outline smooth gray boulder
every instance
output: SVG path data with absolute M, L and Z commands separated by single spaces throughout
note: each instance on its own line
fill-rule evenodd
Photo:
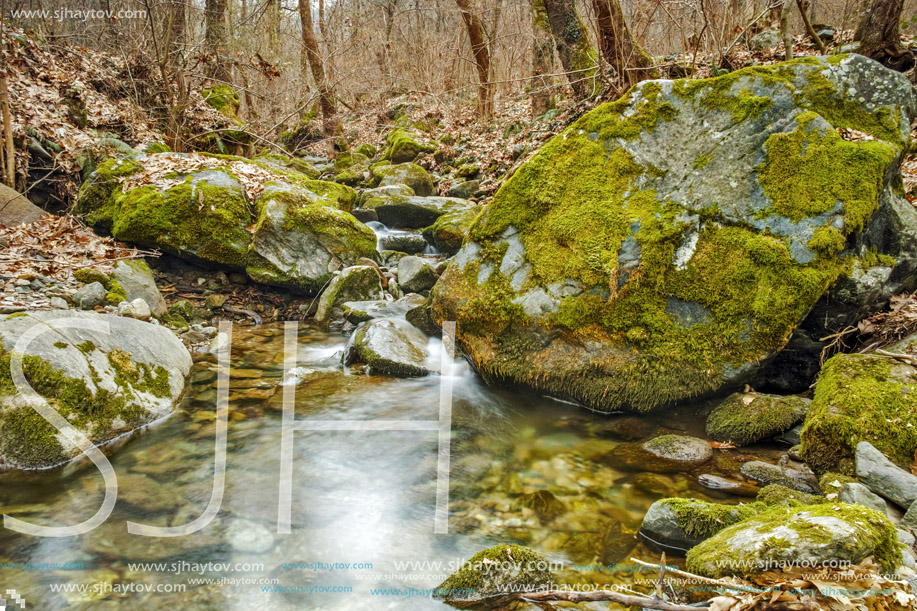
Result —
M 153 275 L 147 264 L 141 260 L 123 260 L 116 263 L 112 274 L 112 280 L 118 282 L 123 288 L 127 296 L 127 301 L 132 302 L 138 298 L 143 300 L 147 305 L 153 316 L 160 319 L 167 311 L 167 305 L 156 285 Z
M 90 310 L 106 303 L 106 296 L 108 292 L 102 284 L 98 282 L 93 282 L 82 287 L 72 294 L 72 299 L 74 305 L 83 310 Z
M 170 414 L 182 393 L 192 362 L 190 354 L 180 340 L 167 328 L 133 319 L 91 312 L 44 310 L 7 316 L 0 321 L 0 338 L 4 373 L 0 378 L 0 468 L 31 469 L 52 467 L 76 457 L 80 451 L 67 435 L 52 427 L 28 404 L 15 387 L 9 373 L 9 353 L 25 333 L 43 329 L 30 343 L 19 347 L 24 355 L 23 370 L 33 387 L 68 423 L 68 430 L 80 431 L 96 444 L 103 444 L 118 436 Z
M 152 317 L 152 313 L 149 306 L 146 301 L 139 297 L 129 302 L 120 302 L 118 310 L 119 315 L 144 321 L 149 321 Z
M 413 292 L 417 293 L 431 289 L 435 285 L 437 278 L 434 267 L 426 259 L 415 256 L 407 256 L 399 259 L 397 270 L 398 282 L 401 289 L 407 292 Z
M 887 516 L 887 508 L 886 501 L 879 496 L 870 491 L 865 485 L 858 483 L 847 483 L 841 489 L 838 494 L 838 500 L 844 503 L 861 505 L 875 510 Z
M 408 311 L 425 303 L 425 298 L 420 295 L 413 293 L 394 301 L 357 301 L 347 302 L 342 305 L 342 311 L 345 318 L 352 323 L 357 324 L 373 319 L 382 318 L 404 317 Z
M 909 508 L 917 499 L 917 477 L 894 464 L 870 443 L 864 441 L 857 444 L 856 449 L 856 477 L 872 491 L 882 496 L 903 508 Z
M 343 360 L 344 364 L 364 363 L 368 366 L 371 373 L 384 374 L 402 377 L 414 377 L 423 376 L 433 373 L 427 337 L 405 320 L 390 318 L 372 320 L 360 326 L 354 333 L 344 353 Z
M 694 466 L 702 464 L 710 460 L 713 456 L 713 451 L 709 443 L 701 439 L 693 437 L 680 435 L 664 435 L 650 440 L 642 444 L 643 449 L 661 459 L 682 463 L 688 466 Z
M 422 235 L 405 231 L 394 231 L 379 237 L 379 244 L 380 250 L 391 250 L 411 254 L 424 252 L 428 246 L 428 243 Z
M 322 323 L 341 318 L 343 314 L 342 307 L 344 303 L 352 301 L 377 301 L 385 298 L 378 269 L 372 266 L 358 266 L 347 267 L 333 278 L 328 286 L 321 295 L 315 316 L 315 320 Z

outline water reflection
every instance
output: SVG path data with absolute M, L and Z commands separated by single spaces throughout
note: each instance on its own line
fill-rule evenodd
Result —
M 699 434 L 698 406 L 684 408 L 660 422 L 653 418 L 605 417 L 531 394 L 486 388 L 462 360 L 455 367 L 451 472 L 450 535 L 433 535 L 438 445 L 436 431 L 316 431 L 295 433 L 292 533 L 276 534 L 283 365 L 283 328 L 269 325 L 256 329 L 237 329 L 233 348 L 226 490 L 218 518 L 196 535 L 164 539 L 128 535 L 126 520 L 165 527 L 186 524 L 201 514 L 209 501 L 213 479 L 216 363 L 209 355 L 199 355 L 180 411 L 129 441 L 111 457 L 119 479 L 119 502 L 107 524 L 81 537 L 41 539 L 0 531 L 0 562 L 73 563 L 79 570 L 31 570 L 0 568 L 0 587 L 16 589 L 33 608 L 253 609 L 425 609 L 443 606 L 422 596 L 383 595 L 382 590 L 434 588 L 461 559 L 497 542 L 518 542 L 570 563 L 616 562 L 631 555 L 654 558 L 633 536 L 650 502 L 665 495 L 705 496 L 715 494 L 698 486 L 695 474 L 622 473 L 595 459 L 622 442 L 677 429 Z M 400 379 L 366 375 L 340 368 L 338 356 L 345 339 L 301 325 L 296 378 L 296 420 L 437 420 L 439 409 L 439 377 Z M 79 522 L 95 512 L 103 496 L 102 477 L 85 465 L 33 476 L 7 474 L 0 482 L 2 511 L 36 523 Z M 567 580 L 612 582 L 620 578 L 570 568 L 561 575 Z M 738 463 L 723 455 L 705 472 L 734 474 Z M 129 588 L 181 589 L 186 591 L 124 591 Z

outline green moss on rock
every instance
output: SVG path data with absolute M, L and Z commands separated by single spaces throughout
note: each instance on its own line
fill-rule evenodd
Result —
M 550 565 L 545 557 L 530 549 L 517 545 L 497 545 L 474 555 L 437 587 L 433 594 L 434 598 L 444 600 L 455 606 L 464 607 L 462 603 L 477 602 L 492 597 L 520 591 L 533 591 L 553 585 L 554 580 L 548 569 Z
M 809 406 L 809 401 L 800 397 L 790 396 L 786 397 L 756 393 L 735 393 L 715 407 L 706 420 L 706 436 L 718 441 L 733 443 L 740 446 L 748 445 L 783 432 L 804 418 Z
M 818 380 L 812 405 L 801 434 L 801 452 L 807 463 L 819 474 L 829 471 L 850 475 L 854 472 L 855 447 L 861 441 L 868 441 L 893 461 L 905 467 L 912 463 L 917 446 L 917 395 L 914 391 L 915 379 L 912 367 L 894 360 L 873 355 L 841 354 L 830 358 L 823 367 Z
M 727 528 L 690 550 L 687 556 L 687 567 L 689 571 L 708 577 L 717 578 L 733 575 L 751 578 L 763 571 L 783 565 L 788 566 L 803 562 L 814 567 L 846 560 L 855 564 L 870 556 L 887 572 L 894 572 L 902 558 L 895 527 L 887 518 L 874 510 L 858 505 L 824 503 L 816 505 L 784 507 L 773 507 L 768 511 Z
M 106 295 L 106 300 L 109 305 L 117 305 L 123 301 L 127 301 L 127 292 L 118 280 L 112 280 L 108 288 L 108 292 Z

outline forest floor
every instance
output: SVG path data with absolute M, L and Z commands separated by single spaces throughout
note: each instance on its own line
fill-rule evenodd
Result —
M 127 59 L 61 43 L 55 45 L 14 30 L 9 68 L 14 135 L 30 145 L 17 151 L 17 168 L 31 178 L 30 188 L 41 188 L 64 210 L 72 209 L 86 164 L 119 152 L 110 144 L 113 137 L 133 147 L 164 141 L 160 100 L 143 96 L 153 76 L 150 67 L 133 64 Z M 622 93 L 606 86 L 607 94 L 578 103 L 558 88 L 559 105 L 539 117 L 532 117 L 531 99 L 526 95 L 498 98 L 493 120 L 481 122 L 468 101 L 409 94 L 388 100 L 386 108 L 375 108 L 341 117 L 345 136 L 352 146 L 365 143 L 381 146 L 392 127 L 392 108 L 402 115 L 398 122 L 428 138 L 440 152 L 440 163 L 429 153 L 416 161 L 441 178 L 437 186 L 441 194 L 468 177 L 457 170 L 470 168 L 480 183 L 484 201 L 548 140 L 598 104 L 615 99 Z M 16 281 L 36 279 L 75 286 L 71 270 L 90 265 L 108 273 L 116 259 L 144 256 L 154 260 L 162 253 L 140 250 L 96 234 L 73 215 L 49 216 L 27 227 L 0 228 L 0 243 L 11 246 L 0 255 L 0 281 L 5 285 L 0 310 L 48 306 L 46 298 L 33 299 L 16 290 Z M 784 61 L 782 46 L 753 50 L 738 42 L 727 54 L 672 55 L 660 66 L 661 77 L 675 78 L 689 71 L 695 78 L 712 77 L 725 66 L 731 69 Z M 293 298 L 285 291 L 251 285 L 230 284 L 222 287 L 230 305 L 255 311 L 269 321 L 301 317 L 302 298 Z M 878 337 L 892 338 L 911 328 L 911 320 L 917 321 L 917 295 L 904 296 L 857 331 L 868 344 Z M 198 279 L 209 274 L 190 265 L 181 267 L 168 257 L 157 272 L 166 300 L 188 299 L 197 306 L 204 298 Z M 199 134 L 228 126 L 226 117 L 207 104 L 199 92 L 193 91 L 186 116 L 186 130 Z M 906 198 L 917 207 L 917 154 L 911 154 L 902 164 Z M 820 53 L 806 36 L 795 37 L 795 57 L 816 55 Z M 827 51 L 850 41 L 851 32 L 839 32 Z M 327 152 L 327 143 L 317 142 L 305 148 L 315 153 Z M 917 142 L 917 124 L 911 134 Z

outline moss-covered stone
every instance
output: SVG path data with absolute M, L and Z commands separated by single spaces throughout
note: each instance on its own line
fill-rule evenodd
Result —
M 432 146 L 420 142 L 414 135 L 407 131 L 402 129 L 395 129 L 387 135 L 386 140 L 388 146 L 383 154 L 383 158 L 389 160 L 393 163 L 397 164 L 413 161 L 416 157 L 422 153 L 432 153 L 434 149 Z
M 451 605 L 460 608 L 467 608 L 484 600 L 514 592 L 535 591 L 546 588 L 554 584 L 554 579 L 549 570 L 550 564 L 544 556 L 530 549 L 516 545 L 497 545 L 474 555 L 434 590 L 433 597 L 447 602 Z
M 823 503 L 829 501 L 824 497 L 803 492 L 778 484 L 770 484 L 760 489 L 755 500 L 766 505 L 790 505 L 794 504 L 805 505 L 810 505 Z
M 238 124 L 241 124 L 238 114 L 241 103 L 240 97 L 231 86 L 224 84 L 219 84 L 212 87 L 203 89 L 201 93 L 204 97 L 204 101 L 224 115 L 228 117 Z
M 94 333 L 91 327 L 72 332 L 57 327 L 33 340 L 22 359 L 22 370 L 28 383 L 70 425 L 98 444 L 164 415 L 173 408 L 191 365 L 190 355 L 170 331 L 132 320 L 95 314 L 51 311 L 33 313 L 26 317 L 0 322 L 0 467 L 22 469 L 49 468 L 67 460 L 80 453 L 78 448 L 40 415 L 19 394 L 12 380 L 10 347 L 37 323 L 54 327 L 56 319 L 77 316 L 92 321 L 108 321 L 110 333 L 94 336 L 99 343 L 90 340 L 76 341 Z
M 289 157 L 269 154 L 255 160 L 232 156 L 197 154 L 185 158 L 170 153 L 106 161 L 81 189 L 77 208 L 89 222 L 109 231 L 117 239 L 158 248 L 193 261 L 246 271 L 253 280 L 309 293 L 317 291 L 330 278 L 330 273 L 363 257 L 375 256 L 375 234 L 349 214 L 356 200 L 356 193 L 351 187 L 313 179 Z M 122 183 L 150 166 L 151 161 L 158 162 L 151 176 L 124 189 Z M 259 192 L 252 198 L 250 176 L 260 181 Z M 177 171 L 163 171 L 172 162 Z
M 806 506 L 773 507 L 768 511 L 725 529 L 687 552 L 687 566 L 689 571 L 708 577 L 717 578 L 733 575 L 750 578 L 766 570 L 784 566 L 820 567 L 839 562 L 857 563 L 870 556 L 886 571 L 894 572 L 902 558 L 895 528 L 886 517 L 871 509 L 857 505 L 826 503 Z
M 856 483 L 856 479 L 847 475 L 840 474 L 832 472 L 826 472 L 819 478 L 819 486 L 821 490 L 825 495 L 834 494 L 838 494 L 845 484 L 850 483 Z
M 913 461 L 917 445 L 917 394 L 914 389 L 917 378 L 911 366 L 894 360 L 874 355 L 840 354 L 829 359 L 822 368 L 816 388 L 811 410 L 806 418 L 801 437 L 801 452 L 807 463 L 819 474 L 829 471 L 850 475 L 854 472 L 855 449 L 858 442 L 867 441 L 900 466 L 908 467 Z
M 602 410 L 649 409 L 755 379 L 759 363 L 778 353 L 830 286 L 854 268 L 850 250 L 882 204 L 893 207 L 892 178 L 897 172 L 904 127 L 917 110 L 913 92 L 897 76 L 853 55 L 837 64 L 812 58 L 774 66 L 758 67 L 703 81 L 648 81 L 637 85 L 618 101 L 598 106 L 552 140 L 507 180 L 471 228 L 467 239 L 434 290 L 433 313 L 436 321 L 457 320 L 461 345 L 487 379 L 518 383 Z M 843 141 L 834 128 L 844 126 L 862 130 L 878 138 L 870 142 Z M 907 270 L 909 250 L 887 244 L 885 253 Z M 877 307 L 875 292 L 863 289 L 851 302 Z M 861 77 L 881 78 L 883 87 L 866 88 Z
M 466 208 L 446 213 L 441 216 L 431 225 L 425 228 L 422 233 L 423 237 L 442 253 L 451 256 L 458 252 L 473 222 L 480 210 L 476 208 Z
M 734 393 L 717 406 L 709 415 L 706 422 L 706 435 L 712 439 L 741 446 L 748 445 L 784 432 L 803 419 L 809 408 L 809 400 L 796 396 L 781 396 L 756 393 Z
M 106 273 L 93 268 L 87 267 L 74 270 L 73 275 L 76 280 L 85 284 L 90 284 L 94 282 L 98 282 L 108 289 L 110 285 L 110 277 Z
M 108 292 L 106 295 L 106 301 L 111 305 L 117 305 L 123 301 L 127 301 L 127 292 L 118 280 L 112 280 L 110 284 Z
M 433 180 L 429 173 L 420 166 L 413 163 L 400 163 L 395 165 L 389 164 L 376 164 L 371 167 L 371 173 L 374 179 L 378 180 L 377 187 L 385 187 L 399 185 L 404 185 L 408 187 L 418 196 L 428 196 L 433 194 Z

